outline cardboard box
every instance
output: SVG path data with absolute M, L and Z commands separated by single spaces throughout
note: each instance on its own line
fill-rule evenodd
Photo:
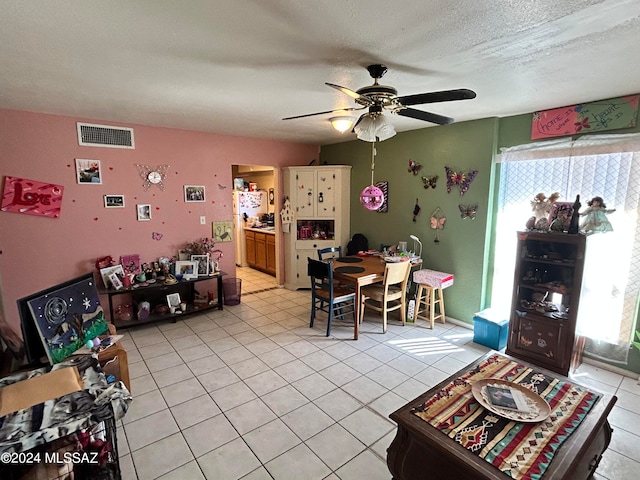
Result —
M 82 389 L 83 385 L 77 367 L 74 366 L 55 370 L 48 373 L 14 383 L 0 388 L 0 417 L 21 410 L 37 405 L 51 399 L 57 398 Z

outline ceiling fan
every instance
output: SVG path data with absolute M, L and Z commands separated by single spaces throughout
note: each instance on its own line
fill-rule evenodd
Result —
M 391 86 L 379 84 L 378 80 L 387 72 L 387 67 L 380 64 L 374 64 L 367 67 L 368 72 L 374 80 L 373 85 L 363 87 L 355 91 L 345 87 L 330 83 L 324 83 L 354 98 L 359 107 L 344 108 L 283 118 L 288 120 L 339 112 L 364 110 L 368 108 L 368 112 L 361 115 L 354 126 L 354 130 L 360 139 L 373 142 L 376 136 L 381 140 L 388 138 L 396 134 L 393 128 L 382 115 L 384 111 L 401 116 L 417 119 L 440 125 L 446 125 L 452 123 L 455 119 L 441 115 L 412 108 L 408 106 L 422 104 L 471 99 L 476 98 L 476 93 L 468 89 L 459 89 L 433 92 L 402 96 L 398 96 L 397 90 Z

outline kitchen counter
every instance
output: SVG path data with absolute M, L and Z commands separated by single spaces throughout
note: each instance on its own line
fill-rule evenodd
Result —
M 275 235 L 275 227 L 244 227 L 245 232 L 246 231 L 250 231 L 259 232 L 267 234 Z

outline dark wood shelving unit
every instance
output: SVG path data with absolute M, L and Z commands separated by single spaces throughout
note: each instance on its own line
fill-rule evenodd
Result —
M 136 288 L 123 288 L 119 290 L 102 288 L 98 289 L 98 293 L 108 297 L 109 319 L 117 328 L 123 328 L 165 320 L 177 321 L 177 318 L 188 316 L 212 309 L 223 310 L 223 298 L 222 277 L 227 273 L 219 271 L 216 275 L 206 276 L 191 280 L 182 280 L 174 284 L 167 284 L 159 282 Z M 163 314 L 153 313 L 153 306 L 167 304 L 166 296 L 173 293 L 179 293 L 182 301 L 187 301 L 187 308 L 185 312 L 172 314 L 168 312 Z M 206 303 L 200 304 L 193 304 L 196 297 L 196 284 L 203 284 L 208 281 L 216 281 L 217 301 L 213 304 Z M 129 295 L 132 307 L 131 320 L 118 319 L 114 314 L 114 297 Z M 135 305 L 143 301 L 147 301 L 151 304 L 152 310 L 147 318 L 141 320 L 137 318 Z
M 518 239 L 508 340 L 506 353 L 513 356 L 543 367 L 566 376 L 580 364 L 584 347 L 584 338 L 576 335 L 576 326 L 586 246 L 586 237 L 581 234 L 549 233 L 533 232 L 517 232 Z

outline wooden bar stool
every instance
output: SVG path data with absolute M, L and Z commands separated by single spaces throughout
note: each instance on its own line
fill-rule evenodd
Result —
M 413 273 L 413 280 L 418 286 L 416 301 L 416 310 L 414 316 L 415 319 L 420 318 L 422 312 L 422 318 L 430 322 L 430 328 L 433 329 L 435 320 L 438 319 L 445 324 L 445 309 L 444 304 L 443 289 L 453 285 L 454 274 L 435 271 L 434 270 L 422 269 Z

